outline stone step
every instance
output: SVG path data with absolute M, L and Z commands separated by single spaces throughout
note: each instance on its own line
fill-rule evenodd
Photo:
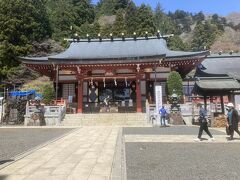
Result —
M 121 121 L 119 122 L 127 121 L 140 122 L 144 122 L 147 120 L 143 119 L 138 120 L 130 119 L 122 119 L 118 120 L 114 119 L 64 119 L 64 121 L 74 122 L 81 121 L 98 121 L 96 122 L 101 121 L 116 121 L 114 122 Z
M 120 114 L 114 113 L 110 113 L 112 114 L 66 114 L 64 121 L 62 121 L 61 125 L 64 126 L 149 126 L 146 122 L 144 113 L 124 113 Z

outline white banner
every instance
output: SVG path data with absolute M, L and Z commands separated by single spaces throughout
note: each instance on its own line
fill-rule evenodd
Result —
M 156 109 L 156 114 L 160 113 L 159 112 L 159 110 L 162 106 L 163 105 L 162 100 L 162 86 L 158 85 L 156 85 L 155 88 L 155 95 Z

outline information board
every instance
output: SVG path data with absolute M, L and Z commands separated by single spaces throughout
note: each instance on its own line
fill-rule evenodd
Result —
M 156 85 L 155 88 L 155 96 L 156 108 L 156 112 L 158 115 L 159 111 L 159 110 L 162 106 L 163 105 L 162 100 L 162 86 L 158 85 Z

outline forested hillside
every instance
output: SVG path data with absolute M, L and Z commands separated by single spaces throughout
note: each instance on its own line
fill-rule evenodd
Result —
M 240 23 L 238 19 L 231 16 L 227 19 L 216 14 L 206 16 L 201 12 L 194 14 L 180 10 L 173 12 L 165 13 L 161 4 L 157 4 L 154 9 L 147 5 L 136 6 L 132 0 L 101 0 L 95 5 L 89 0 L 0 0 L 0 81 L 4 79 L 8 79 L 12 73 L 19 69 L 19 63 L 16 59 L 17 56 L 34 55 L 44 55 L 51 54 L 57 51 L 54 47 L 58 46 L 57 50 L 62 49 L 59 45 L 66 46 L 67 44 L 62 39 L 73 36 L 77 33 L 80 38 L 86 38 L 87 34 L 92 38 L 97 38 L 99 33 L 104 38 L 108 38 L 111 32 L 114 37 L 119 37 L 123 33 L 128 37 L 132 37 L 134 32 L 139 36 L 144 36 L 147 31 L 149 36 L 155 35 L 158 30 L 163 34 L 173 34 L 176 36 L 167 39 L 168 44 L 171 49 L 180 50 L 197 51 L 207 49 L 214 51 L 240 51 Z M 25 69 L 20 68 L 23 72 Z

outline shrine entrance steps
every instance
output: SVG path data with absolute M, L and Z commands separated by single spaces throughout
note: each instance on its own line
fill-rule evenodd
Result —
M 112 126 L 141 127 L 150 127 L 151 125 L 147 123 L 146 118 L 146 114 L 144 113 L 109 113 L 103 114 L 99 113 L 101 114 L 66 114 L 64 119 L 61 124 L 63 126 Z

